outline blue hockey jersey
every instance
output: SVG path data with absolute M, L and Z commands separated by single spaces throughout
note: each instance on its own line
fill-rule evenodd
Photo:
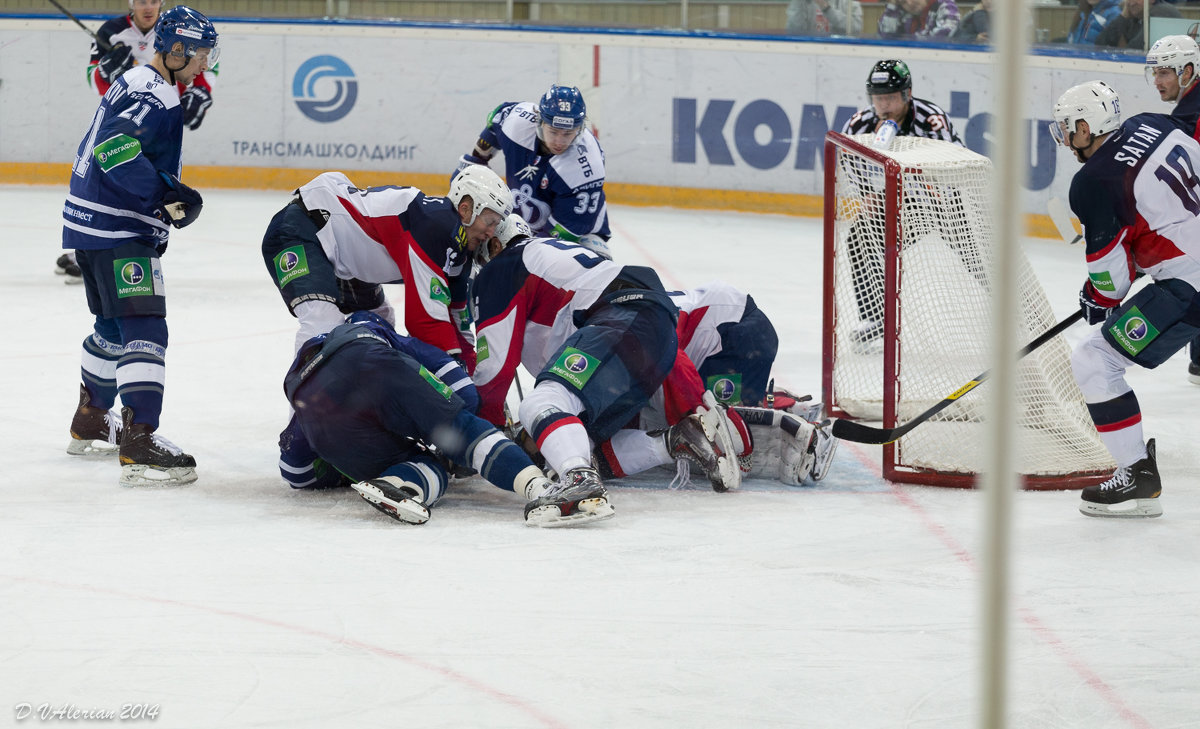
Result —
M 138 66 L 121 76 L 106 92 L 78 149 L 72 172 L 69 193 L 64 208 L 63 247 L 67 249 L 103 249 L 116 247 L 133 239 L 142 239 L 153 246 L 167 242 L 169 227 L 157 213 L 167 188 L 158 171 L 178 176 L 181 170 L 182 114 L 178 90 L 150 66 Z
M 592 132 L 584 127 L 566 152 L 551 156 L 540 154 L 537 128 L 539 116 L 536 103 L 528 102 L 506 102 L 494 110 L 477 144 L 478 149 L 496 148 L 505 155 L 505 180 L 514 193 L 514 208 L 529 224 L 535 235 L 555 236 L 575 240 L 586 234 L 595 234 L 607 240 L 610 236 L 604 191 L 605 161 L 601 147 Z

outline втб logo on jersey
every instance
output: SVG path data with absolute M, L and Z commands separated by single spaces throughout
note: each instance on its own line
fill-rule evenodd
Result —
M 300 66 L 293 79 L 292 92 L 295 102 L 302 113 L 313 120 L 322 123 L 330 123 L 345 117 L 354 106 L 357 96 L 357 82 L 353 72 L 346 62 L 336 56 L 320 55 L 309 59 Z

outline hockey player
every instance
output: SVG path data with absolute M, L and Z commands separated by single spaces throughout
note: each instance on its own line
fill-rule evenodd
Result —
M 349 322 L 305 343 L 285 378 L 284 389 L 296 412 L 280 439 L 282 472 L 293 487 L 335 486 L 344 474 L 366 502 L 401 523 L 422 524 L 447 488 L 448 473 L 438 454 L 455 463 L 472 467 L 495 486 L 525 496 L 527 525 L 549 527 L 586 523 L 612 517 L 613 509 L 604 498 L 568 499 L 561 484 L 552 484 L 515 443 L 471 412 L 479 399 L 467 375 L 447 354 L 414 338 L 399 335 L 386 321 L 369 311 L 351 315 Z
M 778 348 L 778 338 L 773 324 L 757 306 L 752 296 L 722 281 L 712 281 L 693 289 L 669 292 L 670 297 L 679 310 L 677 329 L 680 347 L 695 365 L 706 389 L 713 393 L 718 403 L 727 406 L 738 405 L 761 406 L 766 395 L 769 376 Z
M 535 235 L 555 237 L 574 242 L 584 239 L 588 245 L 604 249 L 610 236 L 604 191 L 605 167 L 604 154 L 595 136 L 586 126 L 586 106 L 580 91 L 574 87 L 553 85 L 538 102 L 504 102 L 491 112 L 472 152 L 462 157 L 455 174 L 471 165 L 487 165 L 497 151 L 504 153 L 505 177 L 514 194 L 514 208 L 528 223 Z
M 886 120 L 898 125 L 896 135 L 936 139 L 964 146 L 944 110 L 932 102 L 912 96 L 912 75 L 906 63 L 900 60 L 881 60 L 872 67 L 866 82 L 866 90 L 872 106 L 859 111 L 847 121 L 842 130 L 843 135 L 874 134 Z M 861 322 L 852 335 L 854 342 L 864 345 L 880 338 L 883 328 L 883 251 L 865 241 L 860 226 L 857 222 L 849 233 L 849 256 L 854 265 L 853 284 Z M 882 195 L 869 191 L 864 196 L 868 207 L 859 216 L 872 224 L 883 215 Z
M 163 14 L 157 26 L 155 58 L 118 78 L 104 96 L 77 151 L 64 211 L 63 248 L 77 250 L 90 312 L 96 316 L 94 332 L 84 340 L 79 404 L 73 419 L 68 453 L 79 455 L 117 449 L 122 467 L 121 484 L 173 485 L 196 480 L 194 459 L 157 434 L 163 399 L 168 332 L 160 255 L 166 250 L 170 226 L 181 228 L 193 222 L 203 209 L 201 195 L 178 179 L 181 172 L 182 112 L 176 82 L 189 82 L 216 61 L 218 34 L 210 21 L 197 11 L 181 5 Z M 119 393 L 122 403 L 121 427 L 109 411 Z
M 155 29 L 163 5 L 162 0 L 129 0 L 130 14 L 107 20 L 96 34 L 98 41 L 93 43 L 88 71 L 89 82 L 93 84 L 102 96 L 118 77 L 136 64 L 145 65 L 154 57 Z M 213 66 L 205 72 L 197 75 L 188 83 L 178 83 L 184 126 L 193 131 L 199 128 L 212 102 L 212 90 L 209 72 L 217 63 L 213 59 Z M 101 50 L 102 44 L 110 48 L 106 51 Z
M 107 92 L 112 83 L 135 64 L 147 65 L 155 56 L 155 29 L 162 7 L 162 0 L 129 0 L 131 13 L 106 21 L 95 34 L 99 41 L 93 43 L 87 77 L 101 95 Z M 184 126 L 193 130 L 198 129 L 212 101 L 210 75 L 206 72 L 197 74 L 190 84 L 178 83 Z M 64 276 L 67 284 L 82 283 L 82 277 L 74 251 L 66 251 L 56 261 L 55 273 Z M 110 49 L 105 52 L 100 49 L 101 43 Z
M 1200 146 L 1178 119 L 1158 114 L 1139 114 L 1122 123 L 1117 93 L 1103 82 L 1093 81 L 1069 88 L 1055 103 L 1051 130 L 1056 142 L 1070 148 L 1083 167 L 1073 176 L 1069 204 L 1085 230 L 1088 277 L 1078 298 L 1088 324 L 1103 324 L 1077 345 L 1072 357 L 1073 370 L 1099 434 L 1118 466 L 1113 477 L 1099 485 L 1083 489 L 1080 509 L 1085 515 L 1109 517 L 1154 517 L 1163 513 L 1158 499 L 1161 489 L 1153 439 L 1144 443 L 1139 403 L 1124 374 L 1132 364 L 1152 368 L 1167 360 L 1200 332 L 1200 309 L 1194 299 L 1200 280 L 1200 184 L 1193 170 L 1200 169 Z M 1154 281 L 1131 295 L 1133 279 L 1144 273 Z
M 1196 90 L 1200 85 L 1196 84 L 1197 74 L 1200 69 L 1200 49 L 1192 38 L 1186 35 L 1165 36 L 1154 43 L 1146 58 L 1145 72 L 1148 82 L 1155 87 L 1163 101 L 1176 103 L 1171 115 L 1180 119 L 1193 137 L 1200 142 L 1200 93 Z M 1200 384 L 1200 338 L 1190 342 L 1189 351 L 1188 380 L 1194 384 Z
M 575 494 L 601 496 L 606 491 L 591 461 L 592 443 L 604 442 L 638 414 L 674 367 L 691 365 L 679 351 L 675 329 L 677 312 L 652 268 L 618 265 L 582 247 L 551 238 L 528 238 L 529 228 L 516 213 L 508 218 L 498 233 L 497 244 L 508 246 L 479 270 L 472 289 L 480 356 L 475 378 L 481 396 L 481 416 L 497 425 L 504 423 L 504 398 L 520 364 L 536 375 L 536 385 L 520 404 L 518 419 L 548 463 Z M 680 425 L 681 440 L 703 465 L 716 491 L 737 489 L 741 478 L 728 419 L 709 393 L 700 402 L 682 401 L 669 391 L 665 400 L 669 422 Z M 703 389 L 693 366 L 690 370 L 699 390 Z
M 295 349 L 312 337 L 327 332 L 344 321 L 346 313 L 372 309 L 394 324 L 394 314 L 380 284 L 404 281 L 404 325 L 408 333 L 456 357 L 473 370 L 474 350 L 467 307 L 471 252 L 494 235 L 496 225 L 512 210 L 512 195 L 503 182 L 488 168 L 476 165 L 455 177 L 447 198 L 429 197 L 416 188 L 391 186 L 358 188 L 341 172 L 325 172 L 297 190 L 295 199 L 273 217 L 261 244 L 264 261 L 289 310 L 299 321 Z

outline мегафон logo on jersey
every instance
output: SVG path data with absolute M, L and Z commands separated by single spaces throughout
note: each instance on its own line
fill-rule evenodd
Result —
M 316 122 L 329 123 L 342 119 L 351 111 L 357 99 L 357 83 L 354 73 L 347 63 L 336 56 L 320 55 L 306 60 L 298 69 L 293 79 L 292 92 L 295 102 L 302 113 Z M 330 82 L 332 82 L 332 96 L 329 95 Z

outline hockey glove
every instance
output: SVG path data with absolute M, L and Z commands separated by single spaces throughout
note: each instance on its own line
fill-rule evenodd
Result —
M 208 109 L 212 103 L 211 94 L 205 89 L 193 86 L 185 91 L 180 100 L 183 113 L 183 125 L 192 130 L 196 130 L 200 127 Z
M 112 83 L 133 66 L 134 60 L 131 47 L 123 43 L 118 43 L 109 50 L 98 62 L 97 69 L 99 76 L 107 82 Z
M 609 247 L 607 241 L 595 234 L 585 234 L 577 241 L 579 245 L 595 253 L 605 259 L 611 261 L 613 260 L 611 249 Z
M 1089 325 L 1103 323 L 1111 312 L 1113 307 L 1104 305 L 1096 300 L 1097 293 L 1089 279 L 1080 290 L 1079 303 L 1085 319 Z
M 466 154 L 461 157 L 455 171 L 451 174 L 450 181 L 452 182 L 462 170 L 471 165 L 477 165 L 488 166 L 488 160 L 477 157 L 472 154 Z
M 203 201 L 199 192 L 183 183 L 175 176 L 160 170 L 159 174 L 167 188 L 157 214 L 160 219 L 171 224 L 176 228 L 183 228 L 195 221 L 202 209 Z

